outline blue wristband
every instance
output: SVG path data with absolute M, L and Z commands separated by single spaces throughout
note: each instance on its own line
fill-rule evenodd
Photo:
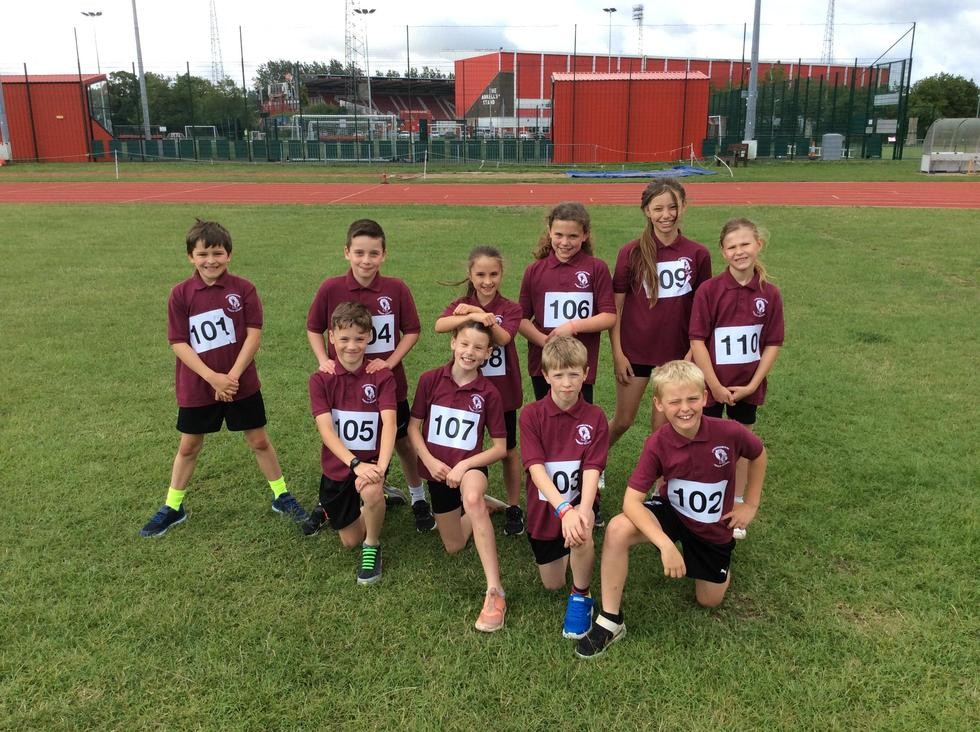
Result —
M 560 518 L 562 514 L 562 509 L 566 506 L 570 506 L 570 503 L 567 501 L 563 501 L 555 508 L 554 513 L 555 516 Z

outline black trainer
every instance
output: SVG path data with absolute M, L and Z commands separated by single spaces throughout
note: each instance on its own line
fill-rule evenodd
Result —
M 416 530 L 421 533 L 429 531 L 435 528 L 435 520 L 430 508 L 429 504 L 425 499 L 421 499 L 412 503 L 412 509 L 414 516 Z
M 187 516 L 183 506 L 176 510 L 164 504 L 154 515 L 140 531 L 140 536 L 146 538 L 163 536 L 169 528 L 185 521 Z
M 517 536 L 522 535 L 525 531 L 525 527 L 524 516 L 521 508 L 516 505 L 510 505 L 505 510 L 505 516 L 504 533 L 508 536 Z
M 369 546 L 365 544 L 361 549 L 361 558 L 360 567 L 357 573 L 357 583 L 360 585 L 369 585 L 377 583 L 381 579 L 382 569 L 382 555 L 381 546 Z
M 302 523 L 301 527 L 304 535 L 309 537 L 318 534 L 322 527 L 327 524 L 328 517 L 326 512 L 319 503 L 310 513 L 308 518 Z
M 588 631 L 576 644 L 575 651 L 576 656 L 586 659 L 600 655 L 613 643 L 624 637 L 626 631 L 624 623 L 615 623 L 600 613 L 595 619 Z

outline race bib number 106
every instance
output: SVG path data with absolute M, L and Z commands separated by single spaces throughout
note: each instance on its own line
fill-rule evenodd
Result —
M 591 317 L 592 313 L 593 296 L 591 292 L 545 292 L 544 307 L 543 328 L 556 328 L 572 320 L 581 320 Z
M 236 343 L 236 336 L 234 323 L 221 308 L 191 316 L 188 320 L 189 326 L 190 344 L 195 352 L 199 354 L 221 347 Z

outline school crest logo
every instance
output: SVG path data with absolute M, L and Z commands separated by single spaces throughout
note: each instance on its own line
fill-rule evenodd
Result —
M 757 317 L 762 317 L 766 314 L 768 302 L 765 298 L 758 297 L 753 300 L 753 314 Z
M 471 412 L 480 413 L 483 411 L 484 405 L 484 397 L 480 394 L 473 394 L 470 399 L 470 405 L 469 409 Z
M 730 462 L 729 449 L 727 446 L 720 445 L 722 446 L 716 446 L 712 448 L 712 454 L 715 460 L 714 466 L 719 468 L 727 466 Z
M 503 319 L 502 315 L 497 314 L 496 316 L 495 314 L 495 320 L 497 324 L 498 325 L 502 325 Z
M 580 289 L 588 289 L 590 286 L 591 276 L 589 272 L 584 270 L 580 270 L 575 273 L 575 285 Z
M 377 400 L 377 390 L 375 385 L 371 384 L 364 384 L 362 387 L 362 402 L 366 404 L 374 404 Z
M 575 441 L 577 445 L 584 446 L 591 444 L 593 437 L 593 429 L 591 425 L 587 424 L 579 424 L 576 428 L 576 436 Z
M 243 308 L 243 304 L 240 296 L 234 293 L 230 293 L 225 296 L 227 304 L 226 309 L 230 312 L 240 312 Z
M 392 312 L 392 299 L 388 296 L 381 296 L 377 298 L 378 308 L 382 314 L 388 314 Z
M 687 282 L 691 280 L 693 272 L 693 261 L 688 257 L 682 257 L 678 260 L 681 265 L 682 274 L 678 276 L 684 278 L 680 282 Z

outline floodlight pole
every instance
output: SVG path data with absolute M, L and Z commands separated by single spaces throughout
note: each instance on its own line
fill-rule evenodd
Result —
M 747 141 L 755 139 L 755 123 L 758 89 L 759 38 L 760 28 L 761 0 L 755 0 L 751 60 L 744 135 L 743 139 Z
M 102 16 L 102 11 L 81 11 L 82 15 L 91 19 L 92 21 L 93 36 L 95 48 L 95 52 L 97 63 L 97 73 L 101 75 L 101 70 L 96 27 L 94 19 Z
M 607 59 L 607 73 L 611 73 L 611 29 L 613 13 L 617 12 L 617 8 L 613 7 L 603 8 L 603 12 L 607 13 L 608 17 L 608 36 Z
M 141 51 L 140 37 L 137 13 L 136 0 L 132 0 L 132 6 L 139 76 L 139 82 L 143 119 L 144 135 L 144 139 L 148 142 L 152 139 L 150 129 L 148 102 L 144 69 Z
M 376 12 L 376 8 L 355 8 L 354 12 L 363 16 L 365 21 L 365 33 L 364 37 L 366 70 L 367 80 L 367 87 L 369 114 L 373 114 L 373 103 L 371 87 L 371 80 L 368 39 L 367 24 L 368 17 Z M 355 99 L 356 97 L 356 89 L 355 91 Z

